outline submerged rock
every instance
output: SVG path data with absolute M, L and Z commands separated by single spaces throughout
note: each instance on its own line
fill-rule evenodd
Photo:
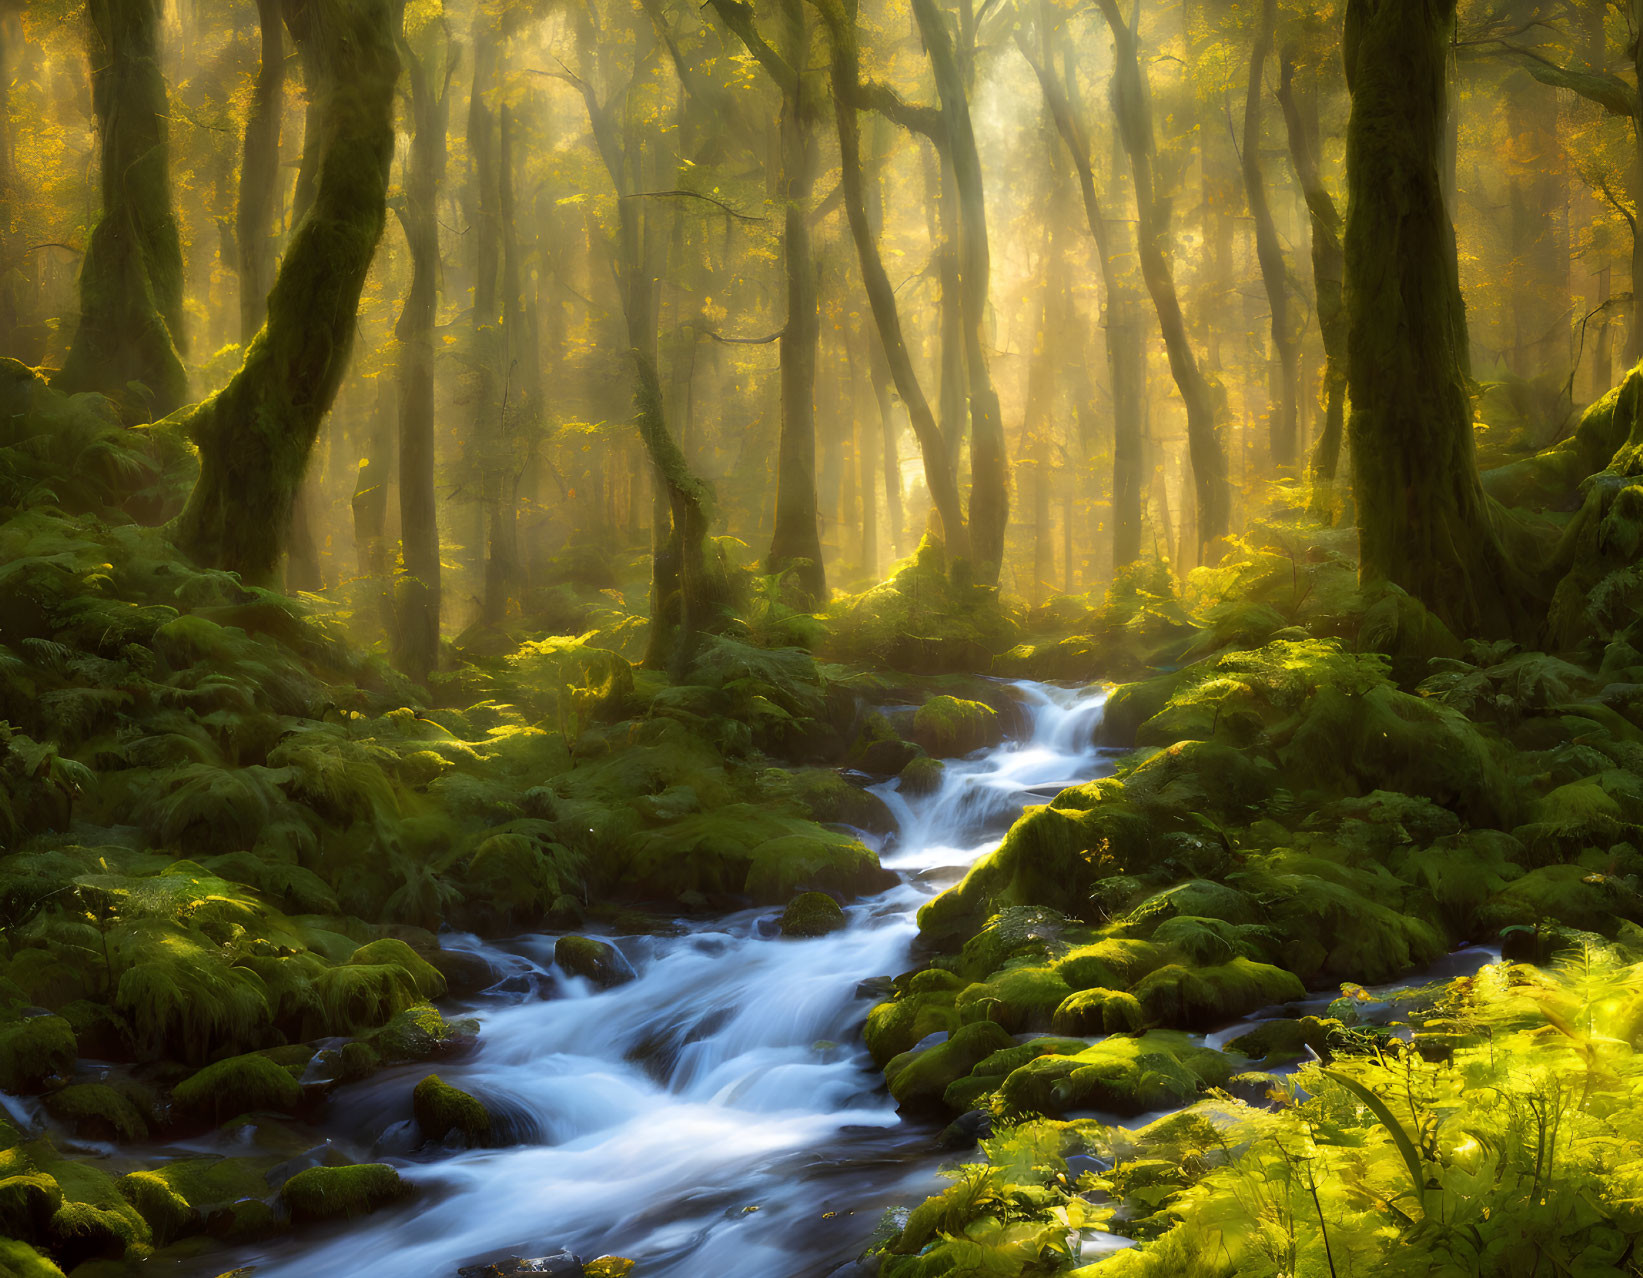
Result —
M 845 925 L 845 918 L 841 907 L 832 897 L 820 892 L 805 892 L 794 897 L 781 916 L 779 927 L 783 936 L 793 938 L 805 938 L 818 937 L 842 929 Z
M 554 956 L 556 964 L 568 973 L 586 978 L 601 988 L 608 988 L 636 979 L 636 972 L 616 947 L 602 940 L 576 935 L 566 935 L 557 940 Z
M 484 1145 L 490 1139 L 492 1127 L 490 1115 L 483 1103 L 470 1094 L 444 1082 L 437 1074 L 430 1074 L 417 1084 L 412 1097 L 413 1114 L 424 1137 L 433 1142 L 443 1141 L 453 1132 L 457 1133 L 467 1146 Z
M 569 1251 L 561 1251 L 546 1256 L 531 1258 L 514 1257 L 504 1260 L 460 1268 L 457 1278 L 519 1278 L 524 1275 L 532 1275 L 538 1278 L 582 1278 L 586 1271 L 582 1260 Z

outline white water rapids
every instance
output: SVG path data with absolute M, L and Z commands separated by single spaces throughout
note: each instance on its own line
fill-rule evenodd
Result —
M 529 936 L 498 944 L 447 936 L 446 946 L 474 948 L 511 977 L 457 1010 L 483 1022 L 476 1051 L 435 1067 L 443 1079 L 482 1098 L 519 1143 L 475 1151 L 415 1151 L 408 1096 L 428 1065 L 390 1070 L 332 1095 L 327 1125 L 351 1153 L 394 1162 L 419 1191 L 409 1204 L 322 1231 L 311 1230 L 234 1257 L 262 1278 L 452 1278 L 463 1264 L 570 1249 L 586 1258 L 610 1252 L 637 1260 L 636 1278 L 809 1278 L 849 1271 L 887 1204 L 915 1202 L 938 1187 L 932 1129 L 903 1123 L 860 1041 L 860 1027 L 874 1000 L 858 983 L 911 968 L 916 908 L 992 847 L 1023 807 L 1109 771 L 1108 754 L 1093 745 L 1105 692 L 1015 684 L 1028 728 L 1023 738 L 948 765 L 938 792 L 915 800 L 878 786 L 901 825 L 882 862 L 903 877 L 898 887 L 846 908 L 847 928 L 819 939 L 783 940 L 768 908 L 690 924 L 674 936 L 609 936 L 637 971 L 637 979 L 605 991 L 551 969 L 554 936 Z

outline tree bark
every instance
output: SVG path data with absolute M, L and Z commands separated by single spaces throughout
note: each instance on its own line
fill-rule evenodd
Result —
M 320 19 L 304 0 L 285 0 L 286 26 L 299 45 L 307 44 L 311 96 L 320 108 L 309 115 L 319 126 L 314 203 L 297 226 L 270 295 L 268 319 L 253 341 L 240 370 L 223 390 L 191 411 L 185 424 L 200 449 L 201 473 L 178 527 L 179 544 L 200 563 L 237 572 L 248 582 L 270 584 L 277 573 L 281 542 L 318 428 L 343 379 L 354 338 L 359 297 L 384 224 L 388 172 L 394 146 L 393 99 L 399 68 L 388 0 L 334 0 Z
M 971 456 L 970 536 L 975 579 L 983 585 L 998 584 L 1010 511 L 1009 468 L 998 396 L 993 385 L 983 339 L 990 284 L 990 255 L 982 171 L 974 137 L 964 77 L 947 27 L 933 0 L 912 0 L 912 7 L 925 40 L 942 107 L 946 146 L 959 199 L 958 272 L 970 414 Z
M 438 665 L 442 587 L 435 477 L 435 429 L 434 328 L 437 306 L 440 249 L 437 201 L 446 170 L 450 78 L 457 58 L 454 48 L 445 50 L 445 73 L 437 84 L 424 57 L 415 52 L 402 34 L 399 44 L 410 93 L 411 138 L 400 217 L 411 261 L 411 282 L 396 324 L 399 478 L 402 572 L 395 584 L 396 631 L 393 648 L 397 665 L 419 683 Z
M 971 556 L 970 540 L 946 446 L 911 363 L 894 294 L 868 219 L 863 180 L 857 107 L 862 96 L 858 47 L 853 18 L 846 15 L 842 0 L 817 0 L 828 30 L 832 52 L 831 71 L 841 158 L 841 187 L 866 292 L 893 381 L 908 410 L 913 431 L 920 444 L 927 484 L 941 525 L 942 537 L 951 565 L 968 564 Z
M 1218 396 L 1201 368 L 1189 336 L 1177 294 L 1169 252 L 1170 235 L 1166 206 L 1156 193 L 1153 174 L 1154 139 L 1146 77 L 1141 69 L 1136 34 L 1123 19 L 1115 0 L 1097 0 L 1115 40 L 1114 104 L 1120 134 L 1131 164 L 1136 189 L 1138 252 L 1142 276 L 1154 304 L 1173 376 L 1184 403 L 1197 509 L 1197 558 L 1202 561 L 1229 530 L 1230 500 L 1226 452 L 1218 430 Z
M 284 34 L 279 0 L 257 0 L 261 38 L 261 63 L 244 130 L 243 155 L 236 215 L 236 242 L 239 288 L 241 345 L 247 347 L 264 320 L 274 264 L 274 233 L 279 185 L 279 148 L 285 74 Z
M 1343 46 L 1352 106 L 1348 134 L 1349 197 L 1345 249 L 1351 437 L 1363 583 L 1390 581 L 1412 594 L 1460 635 L 1504 636 L 1524 632 L 1532 597 L 1504 550 L 1477 473 L 1470 401 L 1466 321 L 1459 285 L 1455 241 L 1443 195 L 1442 158 L 1449 44 L 1457 0 L 1349 0 Z
M 1285 469 L 1295 466 L 1299 448 L 1299 342 L 1295 324 L 1291 316 L 1287 268 L 1280 239 L 1267 196 L 1259 151 L 1262 139 L 1265 66 L 1272 52 L 1277 18 L 1277 0 L 1263 0 L 1251 57 L 1244 116 L 1241 168 L 1255 230 L 1257 256 L 1269 305 L 1272 342 L 1278 358 L 1281 384 L 1269 425 L 1269 451 L 1273 466 Z
M 88 0 L 88 52 L 92 68 L 93 103 L 101 144 L 102 215 L 91 236 L 79 279 L 81 311 L 75 339 L 52 385 L 67 392 L 98 391 L 110 396 L 128 421 L 159 419 L 177 409 L 187 397 L 187 378 L 181 361 L 183 269 L 179 232 L 171 207 L 167 90 L 158 59 L 160 0 Z

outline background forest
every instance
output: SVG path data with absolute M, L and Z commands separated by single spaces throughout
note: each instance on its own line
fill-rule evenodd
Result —
M 758 0 L 0 0 L 0 815 L 0 1275 L 441 1274 L 1325 1275 L 1638 1273 L 1643 1011 L 1643 285 L 1643 0 Z

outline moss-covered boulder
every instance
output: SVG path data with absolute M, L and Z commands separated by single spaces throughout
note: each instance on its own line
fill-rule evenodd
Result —
M 795 795 L 815 820 L 827 824 L 842 824 L 877 834 L 887 834 L 895 829 L 895 821 L 888 807 L 881 798 L 852 783 L 836 771 L 816 768 L 799 770 L 789 775 Z
M 1186 1035 L 1167 1031 L 1153 1031 L 1137 1037 L 1113 1036 L 1070 1055 L 1049 1054 L 1036 1057 L 1008 1074 L 997 1093 L 996 1109 L 1007 1118 L 1033 1115 L 1060 1116 L 1079 1109 L 1132 1115 L 1188 1103 L 1203 1088 L 1223 1084 L 1232 1074 L 1232 1066 L 1224 1055 L 1195 1045 Z
M 62 1269 L 27 1243 L 14 1238 L 0 1237 L 0 1278 L 64 1278 Z
M 885 1074 L 891 1093 L 900 1105 L 914 1107 L 932 1107 L 939 1103 L 948 1087 L 957 1080 L 966 1076 L 982 1061 L 996 1052 L 1014 1046 L 1013 1037 L 1003 1027 L 992 1021 L 979 1021 L 960 1026 L 946 1041 L 917 1052 L 906 1052 L 892 1059 L 885 1067 Z
M 940 788 L 946 767 L 941 760 L 921 755 L 907 762 L 898 773 L 900 793 L 911 798 L 923 797 L 936 793 Z
M 977 750 L 998 746 L 1004 739 L 1004 724 L 997 711 L 983 703 L 941 694 L 926 701 L 915 713 L 912 732 L 913 740 L 933 756 L 945 758 L 965 756 Z
M 878 1004 L 869 1012 L 864 1029 L 864 1040 L 875 1061 L 881 1068 L 893 1058 L 910 1049 L 932 1033 L 950 1032 L 958 1027 L 960 1019 L 954 1004 L 955 988 L 909 993 L 893 1001 Z
M 1273 965 L 1238 957 L 1226 963 L 1200 969 L 1172 963 L 1149 974 L 1133 990 L 1147 1021 L 1176 1027 L 1203 1028 L 1234 1021 L 1261 1008 L 1305 997 L 1305 986 L 1293 973 Z
M 491 1118 L 485 1106 L 474 1096 L 445 1082 L 436 1074 L 430 1074 L 418 1083 L 413 1092 L 412 1101 L 413 1115 L 425 1139 L 436 1142 L 444 1141 L 454 1133 L 465 1146 L 480 1146 L 489 1142 L 492 1129 Z
M 263 1110 L 290 1112 L 300 1106 L 303 1098 L 302 1086 L 290 1072 L 263 1054 L 253 1053 L 226 1059 L 204 1067 L 177 1085 L 173 1092 L 173 1099 L 180 1110 L 193 1118 L 221 1122 L 238 1114 Z
M 896 882 L 895 875 L 881 867 L 876 855 L 857 840 L 820 831 L 816 836 L 797 834 L 775 838 L 755 847 L 742 889 L 758 904 L 778 905 L 803 890 L 833 892 L 850 898 L 884 890 Z
M 397 1014 L 363 1042 L 347 1044 L 342 1050 L 342 1064 L 345 1077 L 364 1077 L 379 1065 L 423 1060 L 457 1054 L 472 1047 L 479 1034 L 479 1022 L 473 1018 L 446 1019 L 432 1004 L 418 1004 Z
M 280 1197 L 294 1220 L 300 1223 L 355 1216 L 370 1213 L 408 1197 L 413 1190 L 394 1167 L 377 1163 L 342 1166 L 324 1166 L 311 1168 L 293 1175 L 281 1188 Z
M 0 1178 L 0 1235 L 36 1241 L 46 1237 L 51 1219 L 64 1200 L 62 1190 L 54 1178 L 39 1171 L 24 1170 Z
M 1138 1030 L 1144 1022 L 1144 1014 L 1138 998 L 1128 992 L 1099 988 L 1091 988 L 1073 992 L 1057 1006 L 1052 1018 L 1053 1028 L 1057 1034 L 1094 1036 Z
M 779 921 L 780 930 L 783 936 L 793 938 L 808 938 L 821 936 L 842 929 L 846 921 L 842 908 L 831 896 L 817 891 L 798 894 L 788 904 Z
M 1331 1037 L 1342 1032 L 1344 1027 L 1338 1020 L 1307 1016 L 1299 1018 L 1265 1021 L 1228 1043 L 1228 1050 L 1271 1063 L 1281 1063 L 1303 1057 L 1308 1049 L 1327 1059 Z
M 52 1117 L 66 1125 L 79 1137 L 90 1140 L 135 1142 L 147 1139 L 149 1132 L 148 1116 L 129 1096 L 107 1084 L 85 1083 L 72 1085 L 49 1094 L 43 1103 Z
M 151 1171 L 138 1171 L 123 1176 L 118 1184 L 122 1193 L 148 1224 L 157 1245 L 164 1246 L 171 1241 L 197 1231 L 201 1222 L 200 1214 L 164 1176 Z
M 583 1278 L 627 1278 L 635 1270 L 635 1262 L 627 1258 L 610 1255 L 606 1255 L 591 1260 L 583 1267 Z
M 66 1074 L 72 1069 L 76 1056 L 76 1039 L 69 1022 L 60 1016 L 31 1016 L 0 1022 L 0 1090 L 15 1093 L 25 1093 L 37 1090 L 55 1076 Z
M 1023 965 L 1003 969 L 982 982 L 973 983 L 957 994 L 956 1005 L 962 1020 L 993 1020 L 1012 1033 L 1049 1029 L 1056 1010 L 1073 991 L 1052 967 L 1044 965 Z
M 146 1220 L 161 1245 L 191 1232 L 203 1232 L 227 1241 L 243 1241 L 265 1236 L 283 1227 L 274 1209 L 279 1197 L 269 1182 L 269 1176 L 279 1165 L 279 1159 L 267 1155 L 219 1158 L 210 1157 L 173 1159 L 152 1168 L 128 1174 L 119 1181 L 120 1192 Z
M 555 946 L 555 964 L 567 973 L 585 978 L 600 988 L 609 988 L 636 979 L 635 971 L 618 949 L 606 941 L 579 935 L 567 935 L 559 938 Z

